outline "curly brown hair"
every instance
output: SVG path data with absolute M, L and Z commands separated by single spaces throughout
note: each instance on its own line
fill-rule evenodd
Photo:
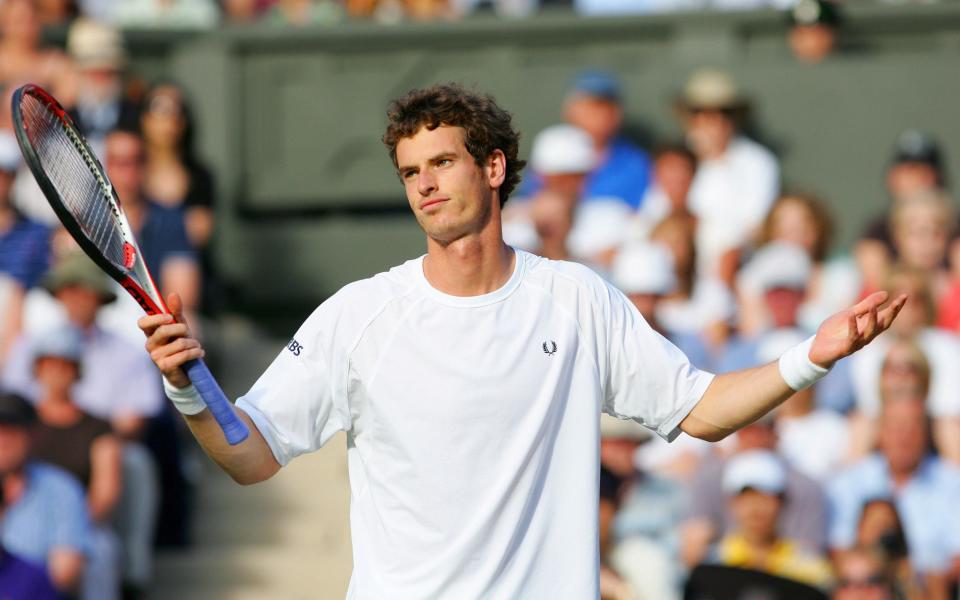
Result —
M 482 165 L 494 150 L 502 150 L 506 159 L 506 172 L 504 181 L 499 190 L 500 206 L 505 203 L 520 181 L 520 173 L 527 162 L 518 158 L 519 134 L 512 126 L 510 113 L 498 106 L 492 96 L 471 91 L 458 84 L 446 83 L 410 91 L 406 95 L 391 102 L 387 110 L 388 124 L 382 140 L 388 149 L 393 165 L 397 167 L 396 148 L 401 139 L 414 136 L 422 127 L 432 130 L 442 125 L 460 127 L 465 131 L 464 138 L 466 148 L 478 165 Z

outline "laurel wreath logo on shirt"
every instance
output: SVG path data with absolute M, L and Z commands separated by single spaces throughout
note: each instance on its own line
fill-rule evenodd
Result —
M 551 340 L 548 346 L 548 342 L 546 341 L 543 342 L 542 347 L 544 353 L 551 356 L 557 352 L 557 346 L 556 342 Z

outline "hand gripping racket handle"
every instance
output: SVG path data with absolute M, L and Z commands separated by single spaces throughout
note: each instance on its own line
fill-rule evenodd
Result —
M 249 430 L 244 422 L 240 420 L 215 379 L 204 362 L 198 359 L 186 362 L 183 366 L 189 378 L 222 430 L 229 444 L 236 445 L 242 442 L 249 436 Z

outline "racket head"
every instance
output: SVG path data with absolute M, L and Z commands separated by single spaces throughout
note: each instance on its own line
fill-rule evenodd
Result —
M 137 301 L 148 315 L 169 312 L 147 268 L 128 222 L 122 210 L 119 199 L 101 163 L 78 130 L 71 118 L 55 98 L 39 86 L 28 84 L 17 89 L 12 98 L 12 112 L 16 137 L 27 165 L 60 221 L 86 254 L 111 277 L 122 285 Z

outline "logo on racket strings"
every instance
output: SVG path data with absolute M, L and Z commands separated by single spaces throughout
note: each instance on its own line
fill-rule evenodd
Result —
M 132 268 L 136 260 L 136 250 L 134 246 L 128 242 L 124 242 L 123 248 L 124 256 L 124 267 L 128 269 Z

